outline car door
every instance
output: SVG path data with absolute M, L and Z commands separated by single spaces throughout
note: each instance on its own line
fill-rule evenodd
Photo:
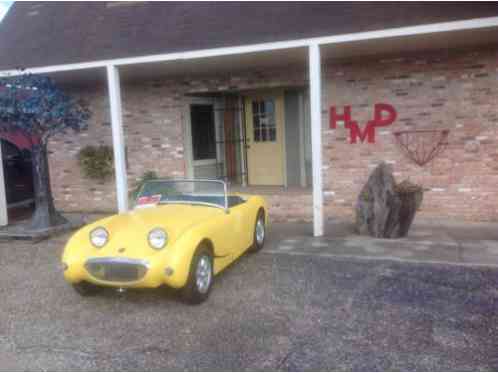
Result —
M 215 245 L 216 256 L 222 257 L 236 255 L 245 250 L 252 244 L 252 238 L 254 222 L 248 224 L 248 217 L 247 204 L 243 203 L 229 208 L 228 212 L 224 212 L 214 221 L 211 224 L 210 233 Z
M 245 202 L 230 208 L 230 213 L 232 220 L 231 222 L 235 236 L 234 239 L 235 247 L 234 249 L 238 252 L 246 250 L 252 243 L 253 236 L 254 230 L 254 218 L 252 218 L 251 209 L 248 203 Z

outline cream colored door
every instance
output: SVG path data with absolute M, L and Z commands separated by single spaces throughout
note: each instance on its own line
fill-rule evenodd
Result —
M 246 109 L 247 139 L 248 184 L 253 185 L 284 185 L 284 106 L 283 93 L 257 94 L 246 97 L 245 105 Z

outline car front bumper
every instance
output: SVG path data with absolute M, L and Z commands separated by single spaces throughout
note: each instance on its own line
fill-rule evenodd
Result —
M 179 271 L 161 261 L 123 257 L 91 257 L 85 260 L 73 262 L 63 262 L 64 276 L 69 283 L 77 283 L 85 281 L 98 285 L 121 288 L 154 288 L 164 285 L 177 288 L 182 287 L 184 283 L 183 276 L 178 275 Z

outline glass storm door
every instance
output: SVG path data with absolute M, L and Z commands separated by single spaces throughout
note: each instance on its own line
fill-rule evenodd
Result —
M 190 126 L 192 146 L 192 157 L 195 177 L 202 177 L 215 178 L 217 175 L 217 162 L 216 133 L 214 109 L 214 104 L 192 104 L 190 107 Z
M 246 97 L 245 105 L 246 109 L 247 139 L 247 153 L 248 181 L 250 185 L 284 185 L 284 165 L 283 161 L 284 157 L 283 153 L 284 143 L 283 139 L 284 135 L 284 115 L 283 94 L 273 94 L 269 95 L 257 95 Z

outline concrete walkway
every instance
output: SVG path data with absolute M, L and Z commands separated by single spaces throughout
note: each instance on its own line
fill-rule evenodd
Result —
M 376 239 L 355 234 L 352 223 L 341 220 L 328 220 L 325 229 L 325 236 L 321 238 L 312 238 L 312 223 L 274 223 L 270 225 L 268 237 L 265 247 L 264 252 L 274 254 L 307 255 L 333 257 L 388 260 L 427 263 L 450 264 L 498 267 L 498 223 L 482 223 L 427 220 L 416 219 L 409 233 L 408 237 L 400 239 Z M 105 214 L 82 214 L 74 213 L 65 215 L 70 221 L 79 221 L 92 222 L 105 216 Z
M 298 224 L 294 223 L 284 224 L 277 223 L 271 226 L 265 252 L 277 254 L 304 255 L 389 260 L 429 263 L 490 266 L 498 267 L 498 223 L 447 222 L 420 220 L 414 223 L 408 237 L 400 239 L 377 239 L 356 235 L 353 230 L 352 224 L 341 221 L 329 221 L 326 227 L 326 235 L 320 239 L 312 237 L 310 224 Z

